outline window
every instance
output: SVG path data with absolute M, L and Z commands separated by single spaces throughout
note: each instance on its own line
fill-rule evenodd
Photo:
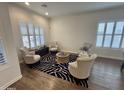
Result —
M 22 23 L 20 23 L 20 29 L 22 37 L 23 45 L 28 48 L 29 48 L 29 40 L 27 28 L 26 24 Z
M 103 36 L 105 28 L 105 23 L 99 23 L 98 27 L 97 38 L 96 46 L 99 47 L 101 47 L 103 43 Z
M 118 22 L 117 21 L 116 26 L 113 38 L 112 47 L 115 48 L 119 48 L 121 44 L 121 40 L 123 33 L 124 22 L 120 22 L 122 21 Z
M 41 28 L 38 26 L 34 26 L 34 25 L 30 23 L 31 24 L 20 23 L 20 33 L 21 31 L 23 45 L 28 48 L 35 48 L 41 45 L 44 45 L 44 40 L 43 29 L 41 32 Z
M 111 43 L 113 30 L 114 24 L 114 22 L 108 22 L 107 25 L 105 33 L 104 43 L 103 46 L 106 47 L 110 47 Z
M 43 30 L 44 29 L 40 28 L 40 41 L 43 46 L 44 44 L 44 39 Z
M 34 35 L 34 31 L 33 24 L 28 24 L 29 37 L 30 41 L 30 48 L 34 48 L 35 46 L 35 41 L 34 38 L 35 40 Z
M 4 48 L 2 39 L 0 39 L 0 64 L 2 64 L 6 63 L 5 53 L 5 49 Z
M 124 36 L 123 32 L 124 34 L 123 30 L 124 26 L 124 21 L 116 21 L 118 22 L 111 21 L 113 22 L 103 22 L 98 24 L 97 37 L 96 43 L 96 47 L 100 47 L 113 48 L 124 48 Z

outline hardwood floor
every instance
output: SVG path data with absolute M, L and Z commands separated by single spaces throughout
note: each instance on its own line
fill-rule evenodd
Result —
M 88 89 L 99 90 L 118 89 L 124 89 L 124 71 L 122 72 L 120 72 L 120 68 L 122 63 L 122 61 L 109 59 L 103 58 L 97 58 L 92 70 L 91 75 L 91 77 L 89 79 L 89 88 L 85 88 L 74 84 L 70 82 L 63 80 L 47 74 L 40 71 L 34 70 L 27 67 L 26 65 L 22 64 L 20 65 L 23 77 L 18 81 L 12 85 L 7 88 L 16 88 L 18 90 L 24 90 L 37 89 L 41 90 L 50 89 L 58 90 L 77 89 L 75 90 L 82 89 Z

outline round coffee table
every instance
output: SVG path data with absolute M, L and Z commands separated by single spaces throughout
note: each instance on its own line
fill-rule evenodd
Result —
M 62 52 L 58 52 L 56 55 L 57 60 L 56 58 L 57 63 L 68 63 L 69 59 L 69 53 Z

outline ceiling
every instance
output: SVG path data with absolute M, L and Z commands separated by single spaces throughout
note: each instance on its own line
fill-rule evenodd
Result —
M 47 8 L 49 14 L 48 17 L 54 17 L 59 16 L 72 14 L 77 13 L 85 12 L 89 11 L 93 11 L 98 10 L 111 8 L 120 6 L 124 5 L 124 3 L 120 2 L 118 3 L 114 3 L 110 2 L 112 3 L 106 2 L 107 3 L 101 2 L 47 2 L 44 4 L 47 4 L 48 8 L 48 10 Z M 40 6 L 44 3 L 40 2 L 30 2 L 30 6 L 27 6 L 22 2 L 18 3 L 15 4 L 17 4 L 27 8 L 36 12 L 40 14 L 44 15 L 43 12 L 43 8 Z

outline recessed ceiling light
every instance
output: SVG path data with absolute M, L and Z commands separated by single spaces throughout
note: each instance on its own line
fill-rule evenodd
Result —
M 25 3 L 28 7 L 30 5 L 29 2 L 25 2 Z
M 46 12 L 45 15 L 48 15 L 48 12 Z

